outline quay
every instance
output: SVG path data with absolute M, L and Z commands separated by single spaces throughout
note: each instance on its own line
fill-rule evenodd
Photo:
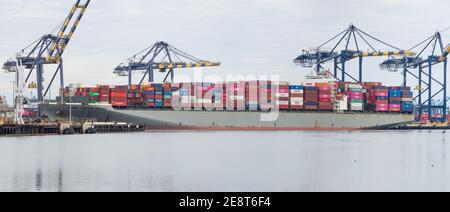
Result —
M 61 123 L 50 123 L 48 124 L 26 124 L 20 125 L 12 124 L 0 125 L 0 137 L 9 136 L 26 136 L 49 135 L 76 134 L 84 134 L 107 133 L 120 133 L 137 132 L 141 132 L 145 131 L 145 126 L 141 125 L 122 123 L 93 123 L 73 124 L 73 125 Z

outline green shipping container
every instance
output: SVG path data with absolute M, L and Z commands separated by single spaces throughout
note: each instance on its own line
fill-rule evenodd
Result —
M 348 90 L 351 92 L 363 92 L 363 89 L 357 88 L 349 88 Z
M 100 94 L 95 92 L 89 92 L 89 97 L 95 97 L 100 96 Z
M 353 99 L 349 102 L 354 103 L 363 103 L 363 100 Z

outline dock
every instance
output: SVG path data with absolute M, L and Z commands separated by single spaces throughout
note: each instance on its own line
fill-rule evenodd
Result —
M 388 127 L 387 130 L 450 130 L 450 126 L 449 124 L 445 122 L 446 123 L 412 123 L 404 124 L 393 126 Z
M 145 131 L 145 126 L 141 125 L 122 123 L 95 123 L 73 124 L 49 123 L 51 124 L 32 124 L 16 125 L 14 124 L 0 125 L 0 137 L 13 136 L 28 136 L 51 135 L 76 134 L 84 134 L 107 133 L 120 133 L 141 132 Z

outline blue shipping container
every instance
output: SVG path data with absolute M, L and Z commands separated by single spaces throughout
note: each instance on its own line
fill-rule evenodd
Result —
M 289 88 L 291 90 L 303 90 L 304 88 L 304 86 L 296 85 L 290 85 Z

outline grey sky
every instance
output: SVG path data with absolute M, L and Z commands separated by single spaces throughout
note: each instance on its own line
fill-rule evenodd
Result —
M 353 23 L 362 29 L 395 45 L 405 49 L 412 46 L 438 30 L 450 26 L 448 12 L 450 0 L 374 0 L 370 1 L 342 0 L 213 0 L 92 0 L 90 7 L 65 53 L 66 83 L 82 82 L 92 84 L 100 83 L 121 84 L 126 83 L 126 79 L 112 75 L 112 68 L 126 58 L 159 40 L 164 40 L 181 49 L 201 58 L 224 62 L 221 68 L 206 69 L 209 74 L 279 74 L 281 79 L 299 81 L 307 70 L 303 70 L 293 65 L 292 60 L 304 49 L 318 45 Z M 0 63 L 9 58 L 16 52 L 44 34 L 48 33 L 63 21 L 75 0 L 0 0 Z M 398 84 L 401 80 L 399 73 L 388 73 L 379 71 L 376 65 L 382 59 L 370 59 L 368 63 L 366 81 L 384 81 Z M 0 96 L 11 93 L 11 81 L 14 76 L 1 73 L 0 82 Z M 177 74 L 192 74 L 192 70 L 179 70 Z M 448 31 L 443 34 L 445 43 L 449 41 Z

